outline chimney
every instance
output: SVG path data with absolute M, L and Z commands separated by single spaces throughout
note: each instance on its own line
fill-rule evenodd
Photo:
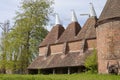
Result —
M 74 10 L 72 10 L 71 14 L 72 12 L 72 20 L 71 18 L 72 22 L 78 22 L 76 15 Z
M 90 3 L 90 17 L 97 17 L 94 7 L 92 3 Z

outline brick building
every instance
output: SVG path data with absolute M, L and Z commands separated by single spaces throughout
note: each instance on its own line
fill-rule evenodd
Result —
M 119 73 L 120 71 L 119 71 L 120 55 L 120 0 L 107 0 L 107 2 L 101 14 L 97 23 L 96 31 L 97 33 L 97 41 L 98 57 L 98 69 L 99 73 L 105 73 L 103 74 L 110 73 Z
M 98 69 L 99 73 L 108 73 L 119 72 L 119 65 L 120 55 L 119 57 L 120 52 L 119 47 L 120 49 L 120 44 L 119 46 L 120 40 L 120 32 L 119 34 L 120 28 L 120 0 L 107 0 L 106 6 L 105 6 L 103 12 L 102 10 L 101 16 L 97 19 L 95 11 L 92 4 L 89 5 L 91 5 L 90 10 L 90 16 L 87 20 L 83 27 L 81 27 L 77 20 L 76 16 L 74 11 L 72 11 L 72 21 L 65 30 L 61 24 L 60 23 L 59 17 L 60 16 L 56 15 L 56 24 L 48 34 L 39 47 L 39 56 L 29 65 L 28 69 L 30 73 L 36 73 L 40 70 L 41 72 L 46 74 L 53 73 L 69 73 L 67 74 L 79 72 L 84 72 L 85 69 L 84 64 L 86 57 L 92 54 L 93 50 L 96 49 L 98 50 Z

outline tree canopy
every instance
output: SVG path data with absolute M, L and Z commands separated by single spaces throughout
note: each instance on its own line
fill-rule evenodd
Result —
M 48 32 L 45 28 L 49 20 L 49 16 L 52 12 L 52 8 L 51 6 L 53 2 L 49 0 L 24 0 L 21 2 L 20 11 L 16 13 L 15 22 L 15 24 L 13 28 L 8 32 L 6 38 L 2 41 L 7 41 L 7 44 L 8 45 L 4 46 L 6 49 L 6 53 L 4 54 L 8 55 L 4 57 L 6 58 L 5 63 L 7 64 L 11 64 L 8 66 L 6 65 L 5 68 L 11 69 L 15 72 L 19 72 L 26 73 L 27 71 L 26 69 L 33 59 L 38 55 L 38 51 L 39 45 L 40 43 L 47 34 Z M 6 42 L 3 42 L 4 45 Z

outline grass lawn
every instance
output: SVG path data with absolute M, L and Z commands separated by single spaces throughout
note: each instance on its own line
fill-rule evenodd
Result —
M 66 75 L 68 74 L 60 75 L 9 75 L 5 74 L 7 75 L 3 74 L 0 74 L 0 80 L 120 80 L 120 76 L 118 75 L 105 75 L 91 74 L 76 74 Z

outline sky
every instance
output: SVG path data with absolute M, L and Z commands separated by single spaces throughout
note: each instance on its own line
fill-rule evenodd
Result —
M 83 26 L 88 17 L 89 16 L 80 16 L 80 14 L 87 14 L 85 13 L 89 14 L 89 3 L 93 3 L 95 10 L 97 14 L 97 16 L 98 18 L 107 0 L 54 0 L 54 5 L 53 3 L 54 11 L 54 12 L 59 14 L 61 21 L 61 25 L 62 23 L 65 28 L 66 28 L 69 23 L 70 25 L 71 19 L 71 10 L 75 9 L 74 10 L 77 16 L 78 22 L 79 22 L 81 26 Z M 19 9 L 20 4 L 21 0 L 1 0 L 0 5 L 0 23 L 2 23 L 7 20 L 10 20 L 10 23 L 13 24 L 15 15 L 16 15 L 16 11 L 20 10 Z M 49 31 L 52 27 L 54 23 L 54 16 L 49 23 L 49 26 L 46 26 L 46 27 Z

